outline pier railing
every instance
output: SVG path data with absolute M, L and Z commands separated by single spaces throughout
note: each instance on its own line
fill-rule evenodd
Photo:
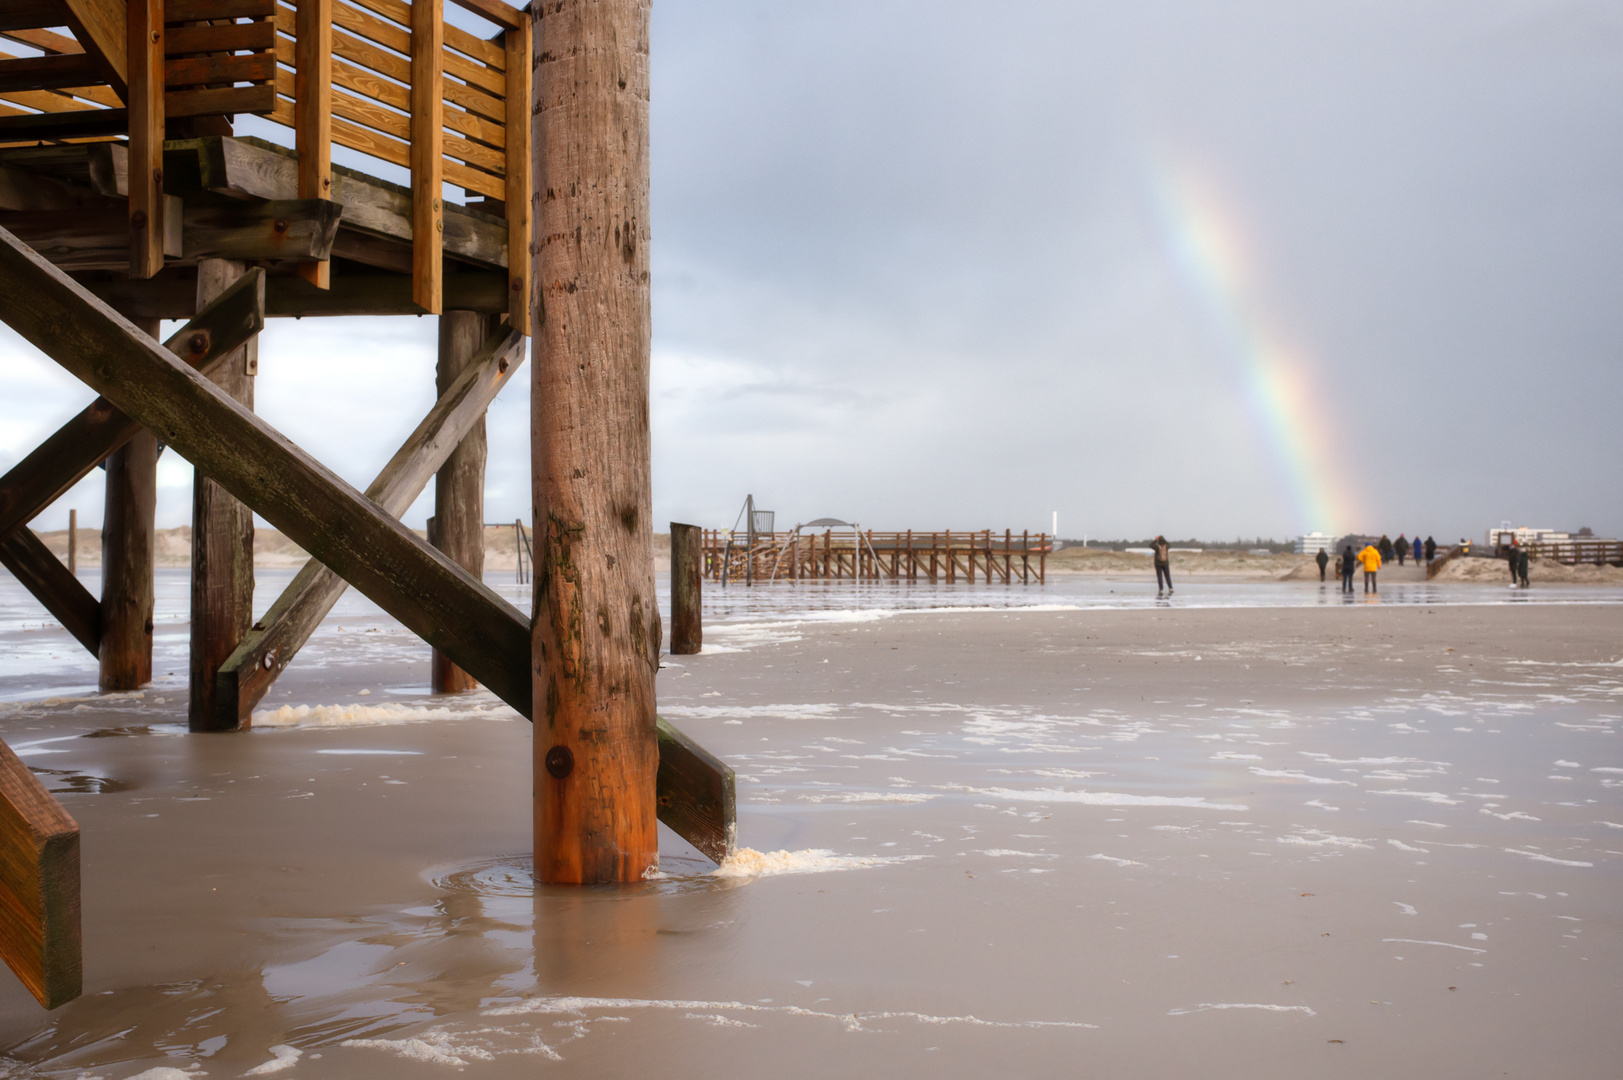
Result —
M 1569 540 L 1565 541 L 1533 542 L 1527 545 L 1530 556 L 1563 563 L 1568 565 L 1585 564 L 1601 565 L 1606 564 L 1623 566 L 1623 541 L 1609 540 Z
M 180 222 L 166 222 L 165 143 L 172 138 L 229 134 L 233 116 L 256 115 L 293 129 L 298 200 L 335 200 L 332 147 L 336 145 L 410 171 L 411 250 L 404 259 L 387 252 L 383 268 L 411 274 L 413 303 L 428 314 L 442 312 L 446 222 L 445 183 L 465 191 L 468 209 L 507 220 L 506 250 L 491 258 L 508 269 L 510 323 L 528 333 L 528 216 L 530 196 L 531 32 L 529 14 L 499 0 L 452 0 L 495 31 L 487 38 L 446 22 L 442 0 L 0 0 L 0 36 L 38 56 L 0 52 L 0 148 L 128 139 L 130 181 L 117 192 L 129 198 L 132 278 L 150 278 L 174 255 Z M 329 259 L 324 249 L 300 266 L 299 274 L 321 289 L 330 281 Z M 366 251 L 345 255 L 369 262 Z
M 1046 556 L 1053 551 L 1053 539 L 1046 533 L 977 531 L 888 532 L 829 529 L 819 532 L 795 531 L 749 535 L 717 530 L 704 531 L 701 568 L 704 578 L 720 583 L 737 582 L 749 584 L 807 581 L 861 581 L 1029 584 L 1046 581 Z

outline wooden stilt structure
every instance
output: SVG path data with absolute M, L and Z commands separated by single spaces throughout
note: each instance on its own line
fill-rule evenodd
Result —
M 538 55 L 534 82 L 535 148 L 536 361 L 532 373 L 532 436 L 537 596 L 534 624 L 535 872 L 546 883 L 603 883 L 640 881 L 657 863 L 655 776 L 659 761 L 653 688 L 662 632 L 653 575 L 648 394 L 650 331 L 648 256 L 648 0 L 560 0 L 533 7 Z
M 484 481 L 487 451 L 485 423 L 481 413 L 440 468 L 435 479 L 435 512 L 429 528 L 431 543 L 478 579 L 482 579 L 484 562 Z M 438 392 L 443 395 L 473 361 L 491 328 L 492 318 L 472 311 L 448 311 L 439 318 L 439 351 L 436 381 Z M 437 694 L 474 690 L 477 682 L 437 650 L 431 660 L 431 690 Z
M 192 728 L 236 730 L 347 585 L 357 587 L 463 673 L 536 722 L 537 875 L 549 882 L 637 881 L 657 859 L 656 817 L 718 861 L 735 846 L 733 772 L 653 712 L 661 629 L 653 584 L 648 431 L 648 8 L 646 0 L 566 1 L 523 13 L 498 0 L 451 0 L 493 27 L 484 37 L 445 22 L 439 0 L 61 0 L 15 6 L 0 34 L 24 34 L 45 57 L 0 59 L 0 87 L 48 77 L 0 115 L 0 319 L 103 396 L 0 478 L 0 560 L 100 662 L 104 687 L 129 689 L 151 679 L 154 470 L 160 444 L 197 467 Z M 364 494 L 350 487 L 251 412 L 256 336 L 267 318 L 444 312 L 449 335 L 436 405 Z M 532 324 L 539 332 L 534 380 L 537 611 L 533 621 L 480 583 L 479 428 L 486 407 L 519 365 Z M 0 902 L 0 952 L 49 1005 L 78 993 L 76 845 L 68 874 L 67 827 L 38 802 L 22 814 L 0 809 L 0 885 L 41 899 Z M 102 599 L 94 598 L 26 525 L 103 460 L 108 470 Z M 250 627 L 252 510 L 313 556 L 287 591 Z M 397 519 L 438 471 L 437 550 Z M 411 170 L 409 189 L 330 163 L 333 144 Z M 294 128 L 297 150 L 230 134 L 239 113 Z M 14 936 L 3 919 L 32 904 L 36 920 Z M 155 342 L 159 319 L 190 320 L 165 345 Z M 536 28 L 551 33 L 536 92 Z
M 756 533 L 748 546 L 721 530 L 704 530 L 701 541 L 701 576 L 715 582 L 738 581 L 759 583 L 845 580 L 948 583 L 983 581 L 989 584 L 1043 584 L 1046 578 L 1046 556 L 1054 549 L 1051 536 L 1024 531 L 1018 540 L 1008 529 L 1000 539 L 990 529 L 977 532 L 886 532 L 829 529 L 820 535 L 799 530 L 776 533 Z

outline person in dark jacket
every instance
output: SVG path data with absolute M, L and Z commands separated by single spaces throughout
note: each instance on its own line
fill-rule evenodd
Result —
M 1329 557 L 1325 549 L 1321 547 L 1318 552 L 1315 560 L 1320 570 L 1321 582 L 1326 581 L 1326 569 L 1329 561 Z
M 1518 584 L 1518 573 L 1520 550 L 1517 540 L 1513 537 L 1510 544 L 1505 550 L 1505 555 L 1509 566 L 1512 588 Z
M 1433 538 L 1428 536 L 1425 542 L 1425 560 L 1428 564 L 1435 558 L 1437 546 Z
M 1173 590 L 1170 574 L 1169 555 L 1169 545 L 1163 536 L 1158 535 L 1152 543 L 1153 559 L 1157 578 L 1158 594 L 1162 591 L 1164 580 L 1164 589 L 1167 594 L 1171 594 Z
M 1352 547 L 1349 543 L 1344 549 L 1340 562 L 1342 585 L 1342 592 L 1352 593 L 1355 563 L 1355 559 Z
M 1405 534 L 1401 534 L 1394 543 L 1394 550 L 1400 567 L 1405 564 L 1405 560 L 1409 553 L 1409 544 Z
M 1527 547 L 1520 547 L 1516 556 L 1516 564 L 1522 588 L 1527 588 L 1529 583 L 1528 577 L 1530 557 Z
M 1380 555 L 1383 563 L 1391 560 L 1393 556 L 1393 549 L 1392 542 L 1386 534 L 1382 534 L 1381 538 L 1376 546 L 1376 550 Z
M 1422 562 L 1423 552 L 1423 544 L 1417 533 L 1412 542 L 1412 553 L 1414 561 L 1418 564 Z

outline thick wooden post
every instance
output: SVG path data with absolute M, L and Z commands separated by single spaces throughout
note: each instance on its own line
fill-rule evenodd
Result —
M 106 458 L 102 551 L 101 639 L 98 653 L 100 689 L 107 691 L 133 690 L 151 681 L 152 674 L 157 441 L 145 428 Z M 155 338 L 161 326 L 158 319 L 140 319 L 133 324 Z
M 533 212 L 536 290 L 532 414 L 533 479 L 536 520 L 537 607 L 533 624 L 535 874 L 544 883 L 636 882 L 657 865 L 655 685 L 661 630 L 653 573 L 648 390 L 650 345 L 648 116 L 649 0 L 553 0 L 534 6 L 535 207 Z
M 68 556 L 67 563 L 70 574 L 77 575 L 77 513 L 76 509 L 70 509 L 69 514 L 68 541 Z
M 411 152 L 413 243 L 413 301 L 429 314 L 442 312 L 444 210 L 443 206 L 443 0 L 418 0 L 410 5 L 411 29 Z
M 164 267 L 163 151 L 165 138 L 164 84 L 164 0 L 129 0 L 127 20 L 128 109 L 129 125 L 128 203 L 131 243 L 130 278 L 148 279 Z
M 484 561 L 484 482 L 487 453 L 486 426 L 482 415 L 440 468 L 435 479 L 435 512 L 430 542 L 478 580 L 482 580 Z M 436 386 L 437 396 L 444 396 L 475 358 L 493 328 L 491 317 L 468 311 L 450 311 L 440 316 Z M 431 688 L 433 693 L 450 693 L 476 689 L 478 683 L 437 649 L 432 655 Z
M 230 712 L 216 709 L 216 676 L 251 627 L 253 586 L 253 512 L 199 470 L 193 484 L 189 730 L 197 732 L 246 728 L 246 719 L 239 723 Z M 252 410 L 255 372 L 257 368 L 257 338 L 253 338 L 213 370 L 209 378 L 230 396 Z M 201 309 L 245 273 L 242 263 L 207 258 L 198 264 L 197 303 Z
M 702 538 L 700 526 L 671 523 L 671 605 L 672 623 L 669 648 L 673 655 L 698 654 L 702 647 L 702 608 L 700 563 Z
M 295 136 L 298 153 L 298 195 L 300 199 L 330 200 L 332 196 L 331 167 L 332 51 L 332 0 L 296 0 Z M 330 288 L 330 260 L 298 263 L 297 270 L 301 277 L 322 289 Z

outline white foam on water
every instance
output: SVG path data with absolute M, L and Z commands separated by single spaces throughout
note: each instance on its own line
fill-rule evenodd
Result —
M 831 704 L 783 704 L 777 705 L 743 706 L 709 705 L 661 705 L 659 710 L 662 714 L 675 717 L 705 719 L 823 719 L 837 716 L 843 707 Z
M 1484 953 L 1488 950 L 1439 941 L 1395 938 L 1384 938 L 1382 943 L 1407 943 L 1443 947 L 1480 954 Z
M 1415 819 L 1410 819 L 1404 823 L 1437 828 L 1447 828 L 1446 824 L 1437 823 Z
M 1299 846 L 1318 847 L 1336 847 L 1370 849 L 1372 845 L 1359 839 L 1341 836 L 1315 829 L 1306 829 L 1295 835 L 1276 838 L 1277 843 Z
M 1413 916 L 1418 914 L 1417 909 L 1412 905 L 1402 902 L 1394 901 L 1393 903 L 1401 909 L 1401 914 Z
M 751 848 L 741 848 L 731 854 L 712 872 L 712 876 L 724 878 L 747 878 L 793 874 L 819 873 L 876 867 L 925 858 L 927 856 L 838 856 L 828 849 L 807 849 L 791 852 L 786 850 L 764 853 Z
M 1057 858 L 1057 854 L 1045 853 L 1033 853 L 1010 849 L 995 848 L 977 851 L 980 854 L 995 858 L 1006 857 L 1019 857 L 1045 859 L 1051 860 Z
M 1211 760 L 1244 760 L 1259 761 L 1264 759 L 1259 755 L 1242 753 L 1227 751 L 1223 751 L 1215 754 L 1211 755 Z
M 343 749 L 320 749 L 315 752 L 321 755 L 358 756 L 422 756 L 422 751 L 405 750 L 363 749 L 341 748 Z
M 1172 807 L 1243 811 L 1249 808 L 1244 805 L 1208 802 L 1201 796 L 1144 796 L 1109 792 L 1073 791 L 1051 788 L 1037 789 L 971 788 L 948 785 L 947 790 L 957 790 L 963 793 L 1016 801 L 1076 803 L 1086 805 L 1109 807 Z
M 168 1066 L 158 1066 L 133 1075 L 127 1080 L 196 1080 L 196 1078 L 207 1074 L 200 1071 L 187 1071 Z
M 1319 777 L 1304 773 L 1298 770 L 1268 770 L 1253 766 L 1248 771 L 1254 775 L 1270 778 L 1297 780 L 1316 784 L 1357 786 L 1355 782 L 1350 781 Z
M 273 1055 L 271 1060 L 248 1070 L 243 1076 L 262 1076 L 278 1073 L 294 1066 L 304 1053 L 298 1048 L 284 1044 L 270 1046 L 267 1051 Z
M 548 1015 L 585 1016 L 588 1011 L 602 1010 L 623 1011 L 646 1009 L 678 1011 L 709 1022 L 715 1014 L 736 1013 L 777 1014 L 835 1020 L 850 1032 L 864 1031 L 866 1022 L 889 1019 L 909 1019 L 928 1025 L 961 1025 L 1001 1028 L 1048 1028 L 1095 1029 L 1097 1025 L 1079 1022 L 1030 1020 L 1018 1021 L 983 1020 L 972 1015 L 944 1016 L 908 1011 L 888 1011 L 840 1014 L 794 1006 L 722 1001 L 571 997 L 543 997 L 485 1010 L 483 1016 Z
M 432 1064 L 466 1067 L 469 1063 L 468 1059 L 487 1061 L 495 1059 L 488 1049 L 474 1045 L 454 1045 L 444 1033 L 426 1033 L 434 1042 L 424 1038 L 388 1039 L 350 1039 L 339 1043 L 342 1047 L 377 1049 L 393 1053 L 406 1059 Z
M 375 705 L 289 705 L 273 710 L 254 712 L 251 725 L 257 729 L 335 728 L 409 724 L 456 720 L 513 720 L 519 715 L 504 705 L 481 707 L 416 706 L 387 703 Z
M 1339 812 L 1341 808 L 1326 803 L 1317 799 L 1306 801 L 1305 805 L 1332 812 Z
M 1451 799 L 1442 793 L 1418 791 L 1403 789 L 1390 789 L 1388 790 L 1371 790 L 1369 794 L 1382 795 L 1404 796 L 1416 798 L 1439 805 L 1459 805 L 1459 800 Z
M 1398 840 L 1389 838 L 1386 843 L 1402 851 L 1413 853 L 1429 853 L 1429 849 L 1411 846 Z
M 802 801 L 812 803 L 832 802 L 845 804 L 866 803 L 892 803 L 915 804 L 927 802 L 940 797 L 934 794 L 901 792 L 831 792 L 827 793 L 803 794 L 797 797 Z
M 1240 1009 L 1276 1012 L 1300 1012 L 1310 1016 L 1318 1015 L 1314 1010 L 1306 1006 L 1296 1006 L 1254 1003 L 1203 1003 L 1192 1008 L 1168 1010 L 1167 1015 L 1177 1016 L 1186 1015 L 1207 1011 Z
M 1135 866 L 1145 866 L 1146 864 L 1123 858 L 1109 856 L 1101 853 L 1098 853 L 1085 857 L 1091 860 L 1107 861 L 1120 867 Z
M 1595 865 L 1591 862 L 1559 859 L 1539 853 L 1507 848 L 1503 850 L 1507 853 L 1516 854 L 1533 860 L 1557 865 L 1582 868 L 1591 868 Z
M 1623 768 L 1611 767 L 1593 767 L 1588 771 L 1595 772 L 1613 774 L 1623 774 Z

